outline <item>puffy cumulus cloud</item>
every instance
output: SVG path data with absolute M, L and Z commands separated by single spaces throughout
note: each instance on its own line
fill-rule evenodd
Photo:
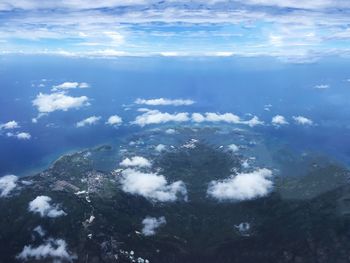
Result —
M 143 219 L 142 223 L 143 225 L 142 234 L 146 236 L 151 236 L 156 234 L 156 229 L 165 224 L 166 224 L 166 220 L 164 216 L 158 218 L 152 217 L 147 216 L 147 217 Z
M 18 177 L 14 175 L 6 175 L 0 178 L 0 197 L 7 197 L 10 193 L 13 189 L 14 190 L 17 185 Z
M 195 103 L 195 101 L 188 99 L 168 99 L 164 98 L 152 99 L 147 100 L 138 98 L 135 102 L 136 104 L 140 104 L 154 106 L 162 105 L 181 106 L 186 106 L 191 105 Z
M 293 118 L 297 124 L 304 125 L 312 125 L 313 123 L 313 121 L 312 120 L 307 118 L 303 116 L 293 116 Z
M 55 218 L 57 217 L 67 215 L 64 211 L 59 209 L 57 204 L 55 204 L 51 205 L 50 203 L 52 199 L 50 197 L 46 196 L 38 196 L 33 200 L 29 203 L 28 211 L 35 213 L 39 213 L 41 217 L 48 217 Z
M 185 122 L 190 120 L 188 114 L 189 113 L 183 113 L 185 112 L 172 114 L 166 112 L 164 113 L 157 110 L 152 110 L 146 112 L 141 115 L 137 116 L 134 122 L 131 123 L 136 124 L 142 127 L 146 125 L 153 124 L 158 124 L 170 122 Z
M 67 111 L 67 110 L 75 108 L 76 109 L 81 107 L 90 105 L 88 101 L 89 101 L 88 97 L 85 96 L 75 97 L 67 95 L 63 92 L 57 92 L 55 93 L 47 94 L 39 93 L 36 97 L 32 102 L 32 103 L 37 109 L 40 113 L 48 113 L 56 111 Z
M 246 121 L 243 121 L 242 123 L 247 125 L 251 127 L 254 127 L 258 125 L 263 125 L 264 123 L 262 120 L 261 122 L 257 116 L 253 116 L 250 120 Z
M 121 124 L 122 122 L 122 118 L 117 115 L 113 115 L 109 117 L 106 123 L 107 124 L 112 126 L 116 126 Z
M 163 175 L 159 175 L 155 173 L 144 173 L 130 168 L 123 171 L 120 181 L 123 191 L 135 195 L 139 195 L 144 197 L 152 201 L 159 202 L 172 202 L 176 201 L 180 197 L 184 198 L 184 200 L 187 200 L 187 189 L 182 181 L 177 181 L 169 184 L 166 179 Z
M 234 144 L 230 144 L 229 146 L 228 144 L 228 149 L 233 152 L 237 152 L 239 149 L 239 147 L 238 146 Z
M 80 82 L 64 82 L 64 83 L 57 85 L 53 86 L 52 91 L 63 90 L 82 88 L 88 88 L 89 86 L 90 85 L 84 82 L 78 83 Z
M 33 259 L 38 260 L 42 260 L 48 258 L 54 259 L 54 262 L 61 262 L 61 260 L 72 262 L 75 257 L 69 253 L 67 247 L 67 243 L 62 239 L 54 239 L 50 238 L 40 245 L 36 247 L 29 245 L 24 246 L 23 250 L 17 255 L 17 259 L 20 259 L 24 261 L 32 260 Z
M 193 121 L 197 123 L 200 123 L 206 121 L 206 119 L 202 114 L 198 113 L 194 113 L 191 115 L 192 121 Z
M 254 198 L 266 196 L 273 188 L 273 183 L 271 180 L 272 174 L 271 170 L 263 168 L 249 173 L 240 173 L 236 175 L 231 178 L 219 181 L 212 181 L 209 185 L 207 192 L 209 196 L 222 201 L 225 200 L 237 200 L 237 201 L 254 199 Z
M 13 120 L 2 124 L 0 124 L 0 129 L 13 129 L 20 128 L 19 123 Z
M 155 148 L 156 151 L 161 152 L 165 150 L 166 148 L 166 146 L 162 144 L 158 144 Z
M 16 138 L 20 140 L 27 140 L 31 139 L 31 134 L 27 132 L 21 132 L 15 133 L 10 132 L 6 133 L 7 138 L 8 137 L 12 137 Z
M 230 113 L 219 114 L 215 113 L 205 113 L 205 120 L 211 122 L 220 122 L 235 123 L 239 123 L 241 122 L 240 117 L 234 114 Z
M 277 115 L 273 117 L 271 123 L 276 126 L 285 125 L 289 124 L 288 123 L 285 118 L 285 117 L 281 115 Z
M 315 85 L 314 88 L 317 89 L 328 89 L 331 87 L 329 85 L 325 84 L 318 84 L 320 85 Z
M 135 156 L 130 159 L 129 158 L 125 158 L 124 160 L 120 162 L 120 165 L 124 167 L 151 167 L 151 162 L 145 158 L 140 156 Z
M 81 127 L 94 125 L 98 123 L 98 121 L 102 118 L 99 116 L 91 116 L 83 120 L 76 123 L 76 127 Z
M 222 114 L 216 113 L 208 112 L 204 114 L 198 113 L 193 113 L 191 116 L 192 121 L 197 123 L 206 122 L 224 122 L 234 124 L 244 124 L 253 127 L 257 125 L 261 125 L 264 123 L 256 116 L 255 116 L 251 119 L 247 121 L 241 120 L 242 119 L 238 116 L 232 113 L 226 113 Z

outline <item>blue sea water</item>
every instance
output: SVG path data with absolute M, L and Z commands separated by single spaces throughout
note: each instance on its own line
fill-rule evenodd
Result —
M 135 106 L 129 111 L 125 105 L 132 104 L 136 98 L 183 98 L 196 100 L 196 104 L 184 107 L 157 106 L 151 108 L 171 112 L 232 112 L 246 119 L 252 114 L 257 116 L 266 123 L 270 123 L 272 117 L 277 114 L 285 116 L 291 124 L 285 127 L 278 128 L 267 126 L 253 128 L 267 136 L 276 137 L 298 150 L 309 149 L 321 152 L 348 165 L 350 153 L 348 145 L 350 141 L 349 130 L 350 102 L 349 61 L 339 58 L 329 58 L 312 64 L 290 64 L 269 58 L 167 58 L 163 57 L 141 58 L 94 59 L 40 56 L 0 56 L 0 124 L 14 119 L 20 123 L 22 131 L 29 132 L 32 136 L 31 140 L 19 140 L 0 134 L 0 175 L 11 174 L 24 175 L 46 167 L 61 154 L 68 152 L 116 140 L 143 128 L 128 124 L 138 113 Z M 51 87 L 66 81 L 88 82 L 91 88 L 70 90 L 69 94 L 73 96 L 89 96 L 91 106 L 66 111 L 54 112 L 41 118 L 36 124 L 30 121 L 39 114 L 31 101 L 40 93 L 50 93 Z M 101 116 L 102 120 L 99 125 L 81 128 L 76 128 L 75 123 L 92 115 Z M 103 123 L 112 114 L 118 114 L 123 118 L 125 124 L 118 128 L 109 127 Z M 293 125 L 292 116 L 303 115 L 313 120 L 316 125 L 309 127 Z M 315 85 L 329 85 L 329 89 L 314 89 Z M 273 105 L 268 112 L 263 108 L 269 104 Z M 46 85 L 39 88 L 40 82 Z

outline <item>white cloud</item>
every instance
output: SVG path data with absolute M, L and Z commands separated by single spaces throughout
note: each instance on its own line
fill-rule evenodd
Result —
M 232 152 L 236 152 L 240 149 L 239 148 L 238 146 L 234 144 L 229 144 L 231 145 L 228 145 L 229 150 L 231 150 Z
M 0 124 L 0 129 L 13 129 L 20 128 L 19 123 L 13 120 L 11 121 L 10 121 L 6 123 Z
M 151 162 L 145 158 L 140 156 L 135 156 L 130 159 L 129 158 L 125 158 L 121 163 L 120 161 L 120 165 L 126 167 L 151 167 Z
M 202 114 L 198 113 L 193 113 L 191 117 L 193 122 L 200 123 L 206 121 L 206 119 Z
M 314 86 L 315 89 L 326 89 L 330 88 L 330 86 L 326 84 L 322 84 Z
M 230 113 L 218 114 L 216 113 L 212 113 L 208 112 L 210 113 L 205 113 L 205 117 L 206 121 L 213 122 L 220 122 L 235 123 L 239 123 L 241 122 L 240 117 L 234 114 Z
M 251 119 L 247 121 L 243 121 L 240 117 L 232 113 L 226 113 L 222 114 L 210 112 L 208 112 L 204 114 L 205 115 L 198 113 L 193 113 L 191 117 L 193 122 L 201 123 L 202 122 L 224 122 L 234 124 L 244 124 L 253 127 L 257 125 L 261 125 L 264 123 L 256 116 L 255 116 Z
M 101 118 L 100 116 L 91 116 L 83 120 L 76 123 L 76 127 L 82 127 L 86 126 L 90 125 L 89 126 L 97 124 L 98 122 Z
M 148 217 L 144 218 L 142 222 L 143 226 L 142 233 L 146 236 L 151 236 L 156 234 L 156 229 L 165 224 L 166 224 L 166 220 L 164 216 L 158 218 L 146 216 Z
M 6 133 L 6 136 L 10 137 L 14 137 L 20 140 L 27 140 L 31 139 L 31 134 L 26 132 L 22 132 L 16 133 L 15 133 L 10 132 Z
M 147 100 L 138 98 L 135 102 L 136 104 L 140 104 L 154 106 L 163 105 L 182 106 L 186 106 L 191 105 L 195 103 L 193 100 L 185 99 L 168 99 L 164 98 L 152 99 Z
M 313 123 L 313 121 L 312 120 L 302 116 L 293 116 L 293 118 L 297 124 L 304 125 L 312 125 Z
M 164 113 L 157 110 L 152 110 L 147 112 L 146 112 L 141 115 L 137 116 L 134 122 L 133 123 L 141 126 L 142 127 L 146 125 L 153 124 L 157 124 L 169 122 L 184 122 L 189 121 L 188 113 L 183 113 L 185 112 L 172 114 L 168 113 Z
M 273 117 L 271 123 L 276 126 L 285 125 L 289 124 L 288 123 L 285 118 L 285 117 L 281 115 L 277 115 Z
M 29 203 L 28 211 L 35 213 L 39 213 L 41 217 L 49 217 L 53 218 L 66 215 L 64 211 L 59 209 L 57 204 L 50 205 L 50 203 L 52 199 L 50 197 L 46 196 L 37 196 L 34 200 Z
M 174 129 L 168 129 L 164 132 L 167 134 L 175 134 L 176 132 L 176 130 Z
M 247 125 L 251 127 L 253 127 L 259 125 L 263 125 L 264 123 L 262 120 L 261 122 L 257 116 L 253 116 L 252 119 L 251 119 L 247 121 L 243 121 L 242 123 Z
M 109 125 L 116 126 L 116 125 L 120 125 L 122 122 L 122 118 L 117 115 L 113 115 L 109 117 L 106 123 Z
M 25 261 L 33 259 L 37 260 L 41 260 L 46 258 L 50 258 L 54 259 L 54 262 L 61 262 L 61 260 L 65 260 L 71 262 L 75 257 L 70 254 L 67 249 L 67 244 L 64 240 L 60 239 L 47 239 L 44 244 L 34 247 L 31 245 L 26 245 L 21 252 L 17 256 L 17 258 Z
M 161 152 L 165 150 L 166 148 L 166 146 L 162 144 L 158 144 L 155 148 L 156 151 Z
M 0 177 L 0 197 L 7 197 L 10 193 L 17 185 L 16 183 L 18 179 L 18 177 L 14 175 L 6 175 L 2 177 Z
M 159 175 L 155 173 L 145 173 L 138 171 L 134 169 L 127 169 L 122 172 L 122 177 L 120 181 L 122 185 L 122 190 L 125 192 L 136 195 L 139 195 L 153 201 L 166 202 L 172 202 L 177 200 L 180 196 L 187 200 L 187 191 L 185 186 L 182 181 L 177 181 L 169 184 L 166 179 L 163 175 Z
M 273 188 L 273 182 L 270 180 L 272 176 L 272 172 L 268 169 L 263 168 L 249 173 L 241 173 L 234 176 L 228 179 L 217 181 L 212 181 L 209 185 L 207 192 L 209 196 L 219 200 L 239 200 L 237 201 L 254 199 L 254 198 L 266 196 Z
M 85 96 L 75 97 L 67 95 L 63 92 L 55 92 L 57 93 L 47 94 L 39 93 L 35 99 L 32 102 L 35 107 L 37 107 L 38 111 L 42 113 L 48 113 L 60 110 L 62 111 L 66 111 L 73 108 L 77 109 L 78 108 L 89 105 L 88 99 L 89 98 Z
M 78 83 L 80 82 L 64 82 L 64 83 L 54 86 L 53 87 L 52 91 L 63 90 L 71 89 L 84 88 L 88 88 L 89 86 L 90 85 L 84 82 Z

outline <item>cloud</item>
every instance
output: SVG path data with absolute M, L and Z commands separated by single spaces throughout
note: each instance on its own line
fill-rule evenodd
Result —
M 166 179 L 163 175 L 159 175 L 155 173 L 144 173 L 131 168 L 122 171 L 122 177 L 120 181 L 123 191 L 135 195 L 139 195 L 144 197 L 152 201 L 159 202 L 175 202 L 180 197 L 187 201 L 187 189 L 182 181 L 177 181 L 169 184 Z
M 208 112 L 204 114 L 204 115 L 200 113 L 193 113 L 191 117 L 192 121 L 197 123 L 206 122 L 224 122 L 234 124 L 244 124 L 253 127 L 257 125 L 261 125 L 264 123 L 256 116 L 255 116 L 251 119 L 247 121 L 241 120 L 242 119 L 238 116 L 232 113 L 226 113 L 222 114 L 210 112 Z
M 53 87 L 52 91 L 62 90 L 75 89 L 79 88 L 81 89 L 86 88 L 90 87 L 88 86 L 90 85 L 84 82 L 78 83 L 80 82 L 64 82 L 64 83 L 54 86 Z
M 136 104 L 140 104 L 152 106 L 166 105 L 177 106 L 186 106 L 191 105 L 195 103 L 193 100 L 185 99 L 168 99 L 164 98 L 152 99 L 147 100 L 138 98 L 135 102 Z
M 166 146 L 162 144 L 158 144 L 155 148 L 156 151 L 161 152 L 165 150 L 166 148 Z
M 174 129 L 170 129 L 172 128 L 165 130 L 165 133 L 171 135 L 172 134 L 176 134 L 176 130 Z
M 10 121 L 6 123 L 0 124 L 0 129 L 13 129 L 20 128 L 19 123 L 13 120 L 11 121 Z
M 31 139 L 31 134 L 27 132 L 23 132 L 13 133 L 10 132 L 6 133 L 6 136 L 9 137 L 14 137 L 20 140 L 27 140 Z
M 125 158 L 121 163 L 120 161 L 120 165 L 126 167 L 151 167 L 151 162 L 145 158 L 140 156 L 135 156 L 130 159 L 129 158 Z
M 106 123 L 109 125 L 114 126 L 120 125 L 122 122 L 122 118 L 117 115 L 113 115 L 109 117 Z
M 56 111 L 66 111 L 70 109 L 75 109 L 90 105 L 88 101 L 89 101 L 88 97 L 85 96 L 75 97 L 67 95 L 63 92 L 57 92 L 55 93 L 47 94 L 39 93 L 36 98 L 32 101 L 33 105 L 38 108 L 36 109 L 41 113 L 48 113 Z
M 230 113 L 219 114 L 217 113 L 212 113 L 208 112 L 210 113 L 205 113 L 205 120 L 209 122 L 219 122 L 236 123 L 241 123 L 240 117 L 234 114 Z
M 83 120 L 76 123 L 76 127 L 82 127 L 94 125 L 98 123 L 98 121 L 102 118 L 99 116 L 92 116 L 90 117 L 89 117 Z
M 234 144 L 229 144 L 231 145 L 228 145 L 229 150 L 231 150 L 232 152 L 236 152 L 240 149 L 239 148 L 238 146 Z
M 35 213 L 39 213 L 41 217 L 48 217 L 55 218 L 57 217 L 67 215 L 64 211 L 59 209 L 57 204 L 50 205 L 50 203 L 52 199 L 50 197 L 46 196 L 37 196 L 34 200 L 29 203 L 28 211 Z
M 153 124 L 157 124 L 169 122 L 184 122 L 189 121 L 189 118 L 188 113 L 184 113 L 186 112 L 172 114 L 168 113 L 164 113 L 157 110 L 153 110 L 146 112 L 141 115 L 137 116 L 134 122 L 131 123 L 136 124 L 142 127 L 146 125 Z
M 262 120 L 261 122 L 257 116 L 253 116 L 250 120 L 246 121 L 242 121 L 242 123 L 247 125 L 251 127 L 254 127 L 258 125 L 263 125 L 264 123 Z
M 205 118 L 202 114 L 198 113 L 193 113 L 191 117 L 193 122 L 200 123 L 206 121 L 206 116 Z
M 238 201 L 254 199 L 260 197 L 266 196 L 273 188 L 273 182 L 271 181 L 272 173 L 269 169 L 264 168 L 248 173 L 240 173 L 228 179 L 217 181 L 213 181 L 210 183 L 207 191 L 208 195 L 212 197 L 221 201 L 226 200 L 236 200 Z
M 151 236 L 156 234 L 156 229 L 165 224 L 166 224 L 166 220 L 164 216 L 158 218 L 152 217 L 147 216 L 147 217 L 143 219 L 142 223 L 143 225 L 142 234 L 146 236 Z
M 300 60 L 318 56 L 336 52 L 348 53 L 348 47 L 345 42 L 349 37 L 346 26 L 349 22 L 348 10 L 350 6 L 347 0 L 324 0 L 306 1 L 288 0 L 284 1 L 272 0 L 244 0 L 205 1 L 201 0 L 187 1 L 152 1 L 148 0 L 126 1 L 111 0 L 105 1 L 46 1 L 24 0 L 18 1 L 2 0 L 0 4 L 0 10 L 7 11 L 9 15 L 3 18 L 6 22 L 0 28 L 1 42 L 5 44 L 5 48 L 15 52 L 40 52 L 50 54 L 54 52 L 64 55 L 73 54 L 79 56 L 104 53 L 108 56 L 133 55 L 182 56 L 187 55 L 228 56 L 232 55 L 288 57 Z M 24 46 L 19 40 L 24 39 L 37 40 L 33 45 Z M 179 24 L 176 28 L 167 25 Z M 47 46 L 47 39 L 52 40 Z M 220 25 L 231 25 L 226 28 Z M 334 41 L 335 37 L 340 41 Z
M 326 84 L 318 84 L 320 85 L 315 85 L 314 88 L 317 89 L 326 89 L 330 88 L 330 86 Z
M 68 252 L 67 247 L 67 243 L 62 239 L 53 239 L 51 238 L 47 240 L 46 239 L 45 243 L 40 245 L 36 247 L 31 246 L 33 245 L 28 245 L 24 246 L 23 250 L 17 255 L 17 258 L 25 261 L 33 259 L 37 260 L 41 260 L 46 258 L 50 258 L 54 259 L 54 262 L 61 262 L 61 260 L 65 260 L 71 262 L 75 257 Z
M 289 124 L 288 123 L 285 118 L 285 117 L 281 115 L 277 115 L 273 117 L 271 123 L 276 126 L 285 125 Z
M 42 227 L 42 225 L 41 227 L 40 225 L 36 227 L 32 230 L 35 232 L 41 237 L 45 236 L 46 232 Z
M 304 125 L 312 125 L 313 123 L 313 121 L 312 120 L 302 116 L 293 116 L 293 118 L 297 124 Z
M 0 177 L 0 197 L 7 197 L 10 193 L 13 189 L 14 190 L 17 185 L 16 183 L 18 179 L 18 177 L 14 175 L 6 175 L 2 177 Z

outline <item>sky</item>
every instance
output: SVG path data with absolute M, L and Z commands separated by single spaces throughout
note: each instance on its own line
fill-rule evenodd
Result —
M 350 37 L 350 2 L 346 0 L 314 0 L 310 1 L 290 0 L 281 1 L 277 0 L 186 0 L 166 0 L 162 1 L 146 0 L 104 0 L 100 1 L 86 0 L 48 0 L 44 1 L 34 0 L 0 0 L 0 53 L 49 54 L 69 56 L 96 57 L 141 56 L 271 56 L 285 61 L 300 62 L 310 62 L 325 56 L 349 56 L 348 42 Z

